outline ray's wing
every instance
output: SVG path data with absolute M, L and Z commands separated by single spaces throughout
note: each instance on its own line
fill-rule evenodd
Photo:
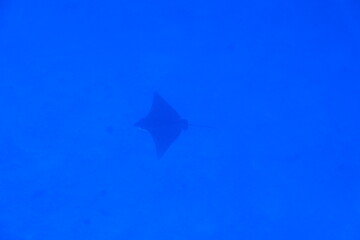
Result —
M 162 124 L 178 122 L 181 118 L 177 112 L 156 92 L 155 91 L 153 98 L 152 106 L 148 115 L 147 118 L 159 121 L 161 121 Z
M 180 125 L 174 125 L 172 126 L 164 126 L 149 130 L 150 133 L 154 141 L 156 147 L 157 157 L 161 158 L 163 155 L 177 138 L 180 134 L 182 130 Z

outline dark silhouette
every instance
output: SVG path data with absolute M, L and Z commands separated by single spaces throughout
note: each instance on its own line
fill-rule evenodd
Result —
M 151 135 L 155 143 L 158 158 L 161 158 L 166 151 L 170 146 L 178 137 L 182 130 L 186 130 L 188 128 L 188 124 L 187 120 L 181 118 L 179 114 L 157 93 L 155 91 L 153 98 L 153 102 L 150 111 L 146 117 L 139 120 L 135 125 L 135 126 L 148 131 Z

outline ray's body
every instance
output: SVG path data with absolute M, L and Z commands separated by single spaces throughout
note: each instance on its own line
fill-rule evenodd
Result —
M 189 124 L 187 120 L 180 117 L 180 116 L 159 94 L 155 92 L 153 98 L 152 105 L 150 111 L 147 116 L 139 120 L 135 125 L 135 126 L 148 131 L 151 135 L 154 141 L 156 148 L 158 158 L 161 158 L 174 141 L 177 139 L 182 131 L 187 129 Z

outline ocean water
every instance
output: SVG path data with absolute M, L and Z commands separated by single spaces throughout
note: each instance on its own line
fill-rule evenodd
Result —
M 204 239 L 221 240 L 282 240 L 295 239 L 360 240 L 360 4 L 352 0 L 254 1 L 180 1 L 76 0 L 50 1 L 1 0 L 0 5 L 0 240 L 123 240 L 151 239 L 162 240 Z M 133 127 L 134 123 L 149 112 L 154 92 L 158 92 L 180 115 L 192 124 L 211 127 L 192 126 L 181 134 L 161 158 L 157 158 L 154 144 L 150 134 Z

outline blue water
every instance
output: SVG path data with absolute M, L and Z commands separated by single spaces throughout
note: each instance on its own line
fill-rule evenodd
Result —
M 72 0 L 52 1 L 1 0 L 0 5 L 0 240 L 135 240 L 139 239 L 174 240 L 204 239 L 221 240 L 286 240 L 293 239 L 360 240 L 360 224 L 360 5 L 354 0 L 257 1 L 163 1 L 110 1 Z M 134 127 L 134 123 L 148 113 L 155 90 L 191 123 L 212 127 L 191 127 L 181 135 L 161 159 L 157 159 L 154 144 L 149 134 Z

